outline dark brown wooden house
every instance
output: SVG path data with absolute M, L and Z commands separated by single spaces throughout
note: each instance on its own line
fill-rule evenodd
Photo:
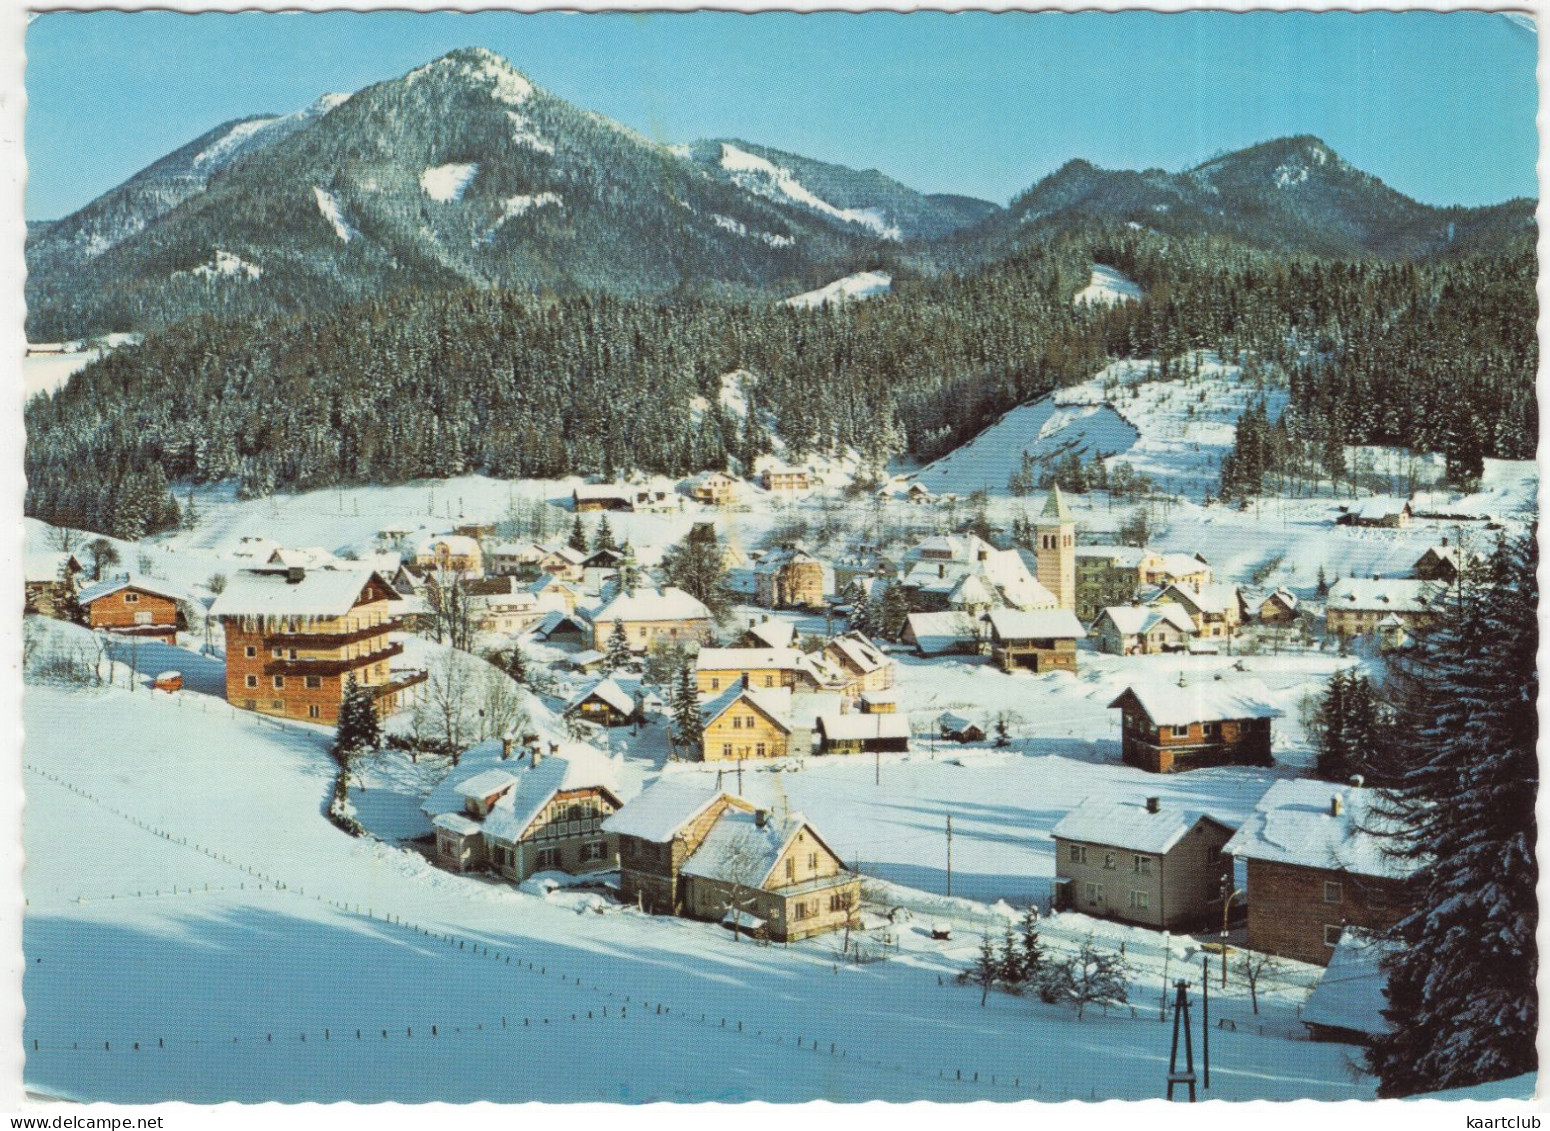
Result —
M 1283 713 L 1270 703 L 1267 689 L 1255 679 L 1186 680 L 1182 675 L 1177 683 L 1133 684 L 1108 705 L 1122 712 L 1122 757 L 1125 763 L 1152 772 L 1166 773 L 1226 764 L 1271 765 L 1271 721 Z

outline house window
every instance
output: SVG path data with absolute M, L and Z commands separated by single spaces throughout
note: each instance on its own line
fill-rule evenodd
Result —
M 722 746 L 722 756 L 729 759 L 732 755 L 732 747 L 730 743 L 724 743 Z
M 761 742 L 756 745 L 756 756 L 761 758 L 766 756 L 766 744 Z
M 244 651 L 245 657 L 251 659 L 257 657 L 257 647 L 250 645 L 245 647 Z
M 1117 866 L 1117 854 L 1114 852 L 1106 852 L 1103 867 L 1107 870 L 1116 870 Z
M 1334 881 L 1325 881 L 1323 892 L 1323 901 L 1327 903 L 1342 903 L 1343 889 L 1342 883 Z
M 1343 928 L 1341 924 L 1326 924 L 1324 927 L 1324 942 L 1325 946 L 1333 948 L 1338 944 Z
M 1153 861 L 1151 857 L 1142 855 L 1135 855 L 1133 858 L 1133 870 L 1134 874 L 1146 876 L 1151 874 Z
M 1208 722 L 1203 724 L 1202 728 L 1204 736 L 1208 738 L 1213 738 L 1218 736 L 1220 731 L 1220 724 L 1216 722 Z
M 809 853 L 808 858 L 808 866 L 810 870 L 816 871 L 818 867 L 818 857 L 817 853 Z
M 309 718 L 316 719 L 320 718 L 320 707 L 317 705 L 309 705 L 308 710 Z
M 771 688 L 774 686 L 774 677 L 771 675 L 764 675 L 764 687 Z
M 272 648 L 271 653 L 272 658 L 277 659 L 283 658 L 283 649 L 277 648 Z
M 305 676 L 305 688 L 315 690 L 321 688 L 321 676 Z
M 788 857 L 786 861 L 786 866 L 785 870 L 787 879 L 795 879 L 795 857 Z
M 124 595 L 124 604 L 135 604 L 139 602 L 139 594 L 132 592 L 126 592 Z
M 739 716 L 732 716 L 732 729 L 741 729 L 742 725 L 742 718 Z
M 250 674 L 245 677 L 245 686 L 249 688 L 258 688 L 258 679 L 257 675 Z
M 1376 908 L 1388 908 L 1387 892 L 1378 887 L 1373 887 L 1368 890 L 1367 895 L 1367 900 L 1369 907 Z
M 710 681 L 710 690 L 714 691 L 719 690 L 720 686 L 719 677 L 712 677 Z
M 272 677 L 273 685 L 274 689 L 284 689 L 285 683 L 285 677 L 281 675 L 276 675 Z
M 251 710 L 256 710 L 256 700 L 252 699 L 244 699 L 244 709 Z
M 1073 844 L 1068 847 L 1068 861 L 1071 863 L 1087 863 L 1087 847 Z
M 272 710 L 284 710 L 284 700 L 276 699 L 272 701 Z
M 1129 891 L 1128 905 L 1131 910 L 1140 911 L 1148 910 L 1150 903 L 1150 896 L 1148 892 L 1136 890 Z
M 537 870 L 551 870 L 560 868 L 560 851 L 557 847 L 538 850 L 536 864 Z
M 1087 902 L 1091 904 L 1101 904 L 1104 900 L 1104 892 L 1103 885 L 1098 883 L 1088 882 L 1086 885 L 1086 894 Z

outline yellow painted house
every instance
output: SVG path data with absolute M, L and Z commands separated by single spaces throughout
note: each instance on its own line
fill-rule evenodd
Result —
M 744 686 L 740 683 L 704 701 L 701 708 L 702 726 L 701 757 L 703 761 L 734 761 L 753 758 L 783 758 L 789 751 L 792 730 L 790 689 L 780 688 L 764 689 Z

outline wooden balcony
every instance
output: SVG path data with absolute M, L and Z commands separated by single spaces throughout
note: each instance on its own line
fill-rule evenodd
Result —
M 313 659 L 291 659 L 273 660 L 266 663 L 263 669 L 265 675 L 295 675 L 308 676 L 337 675 L 359 670 L 403 653 L 404 647 L 401 642 L 394 642 L 381 649 L 354 657 L 333 657 Z

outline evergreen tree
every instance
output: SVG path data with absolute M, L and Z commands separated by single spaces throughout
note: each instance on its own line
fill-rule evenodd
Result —
M 618 567 L 616 579 L 620 593 L 633 594 L 641 584 L 642 574 L 631 543 L 626 540 L 621 549 L 622 556 Z
M 588 542 L 580 514 L 576 514 L 574 518 L 567 544 L 569 548 L 585 554 L 588 550 Z
M 506 652 L 503 659 L 502 668 L 513 681 L 519 685 L 526 685 L 528 675 L 526 658 L 521 647 L 520 643 L 514 643 Z
M 668 548 L 662 559 L 662 570 L 669 583 L 683 590 L 703 603 L 718 619 L 729 610 L 734 598 L 725 583 L 726 569 L 715 525 L 710 522 L 696 522 L 684 539 Z
M 594 553 L 602 551 L 616 551 L 620 548 L 615 540 L 606 512 L 600 518 L 594 534 L 591 549 Z
M 982 936 L 980 948 L 973 966 L 966 972 L 968 979 L 982 988 L 982 1007 L 986 1004 L 989 990 L 996 980 L 1000 967 L 994 946 L 991 941 L 989 934 L 985 932 Z
M 606 643 L 606 649 L 603 667 L 611 673 L 626 669 L 633 663 L 634 658 L 622 620 L 616 619 Z
M 897 579 L 893 579 L 886 585 L 880 607 L 878 630 L 883 638 L 892 641 L 897 641 L 905 628 L 910 611 L 909 601 L 902 585 Z
M 1390 932 L 1401 947 L 1387 960 L 1390 1031 L 1374 1039 L 1368 1058 L 1383 1097 L 1395 1097 L 1509 1078 L 1536 1070 L 1537 883 L 1535 802 L 1537 790 L 1537 549 L 1533 533 L 1500 546 L 1484 577 L 1469 571 L 1449 595 L 1445 617 L 1397 666 L 1409 758 L 1398 787 L 1389 797 L 1389 816 L 1404 830 L 1395 850 L 1415 866 L 1412 909 Z
M 1326 576 L 1325 567 L 1321 564 L 1318 571 L 1316 583 L 1316 595 L 1321 598 L 1327 596 L 1330 588 L 1329 582 Z
M 1030 905 L 1024 912 L 1019 924 L 1019 977 L 1024 984 L 1037 985 L 1043 980 L 1046 963 L 1046 952 L 1039 938 L 1037 909 Z
M 703 724 L 694 668 L 686 663 L 679 671 L 670 704 L 673 717 L 672 738 L 677 750 L 690 753 L 691 758 L 697 756 L 703 732 Z
M 352 759 L 362 752 L 379 748 L 382 740 L 380 724 L 375 707 L 375 699 L 371 692 L 359 685 L 353 672 L 348 675 L 338 714 L 336 734 L 330 748 L 330 753 L 341 767 L 348 767 Z

